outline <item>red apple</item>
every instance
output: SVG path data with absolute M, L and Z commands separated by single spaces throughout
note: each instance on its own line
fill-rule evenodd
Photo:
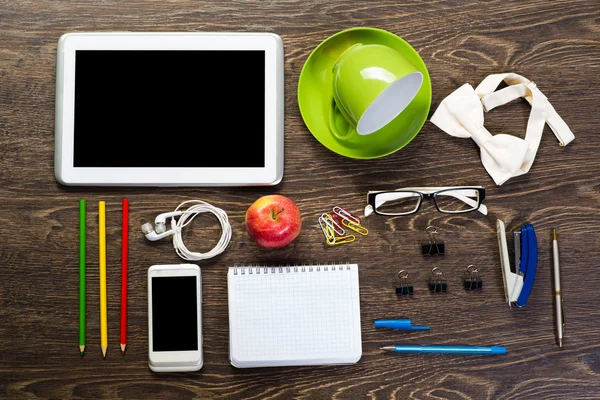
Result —
M 247 230 L 250 236 L 259 246 L 271 249 L 280 248 L 292 242 L 299 234 L 301 230 L 301 215 L 296 203 L 289 198 L 281 195 L 265 195 L 256 200 L 248 209 L 245 216 L 245 222 Z

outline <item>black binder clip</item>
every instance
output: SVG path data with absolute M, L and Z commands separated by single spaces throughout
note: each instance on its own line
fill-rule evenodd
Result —
M 435 267 L 432 271 L 432 279 L 429 280 L 429 289 L 430 293 L 439 293 L 441 292 L 446 293 L 448 289 L 447 281 L 443 277 L 443 273 L 439 268 Z
M 429 237 L 429 243 L 422 243 L 421 247 L 422 255 L 425 256 L 434 256 L 438 255 L 443 256 L 445 253 L 445 245 L 443 241 L 436 240 L 436 236 L 438 232 L 437 228 L 433 226 L 429 226 L 425 229 Z
M 400 284 L 396 286 L 396 293 L 398 296 L 409 295 L 413 295 L 413 287 L 412 283 L 409 282 L 408 278 L 408 274 L 409 273 L 404 270 L 400 270 L 398 273 L 398 277 L 400 278 Z
M 466 267 L 468 275 L 464 280 L 464 290 L 482 290 L 482 281 L 479 275 L 479 271 L 474 265 L 470 265 Z

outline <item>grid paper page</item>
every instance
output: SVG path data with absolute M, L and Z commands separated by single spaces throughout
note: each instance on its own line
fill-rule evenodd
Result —
M 230 357 L 234 366 L 261 366 L 306 365 L 357 362 L 362 353 L 358 277 L 358 265 L 346 265 L 274 267 L 231 267 L 228 276 L 230 332 Z

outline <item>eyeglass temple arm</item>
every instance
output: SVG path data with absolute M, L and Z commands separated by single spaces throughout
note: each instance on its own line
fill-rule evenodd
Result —
M 444 190 L 454 189 L 459 190 L 479 188 L 484 188 L 481 186 L 449 186 L 445 187 L 407 187 L 396 189 L 397 190 L 417 191 L 420 192 L 429 194 L 432 193 Z
M 473 207 L 477 207 L 477 202 L 466 196 L 460 194 L 456 194 L 446 193 L 446 195 L 449 195 L 456 198 Z M 482 203 L 480 203 L 478 209 L 483 215 L 487 215 L 487 206 Z

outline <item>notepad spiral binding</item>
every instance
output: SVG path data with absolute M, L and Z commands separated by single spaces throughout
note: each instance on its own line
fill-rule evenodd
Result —
M 350 270 L 352 263 L 346 262 L 347 263 L 341 262 L 337 263 L 319 263 L 299 264 L 279 265 L 275 266 L 255 264 L 257 265 L 235 265 L 231 267 L 234 275 L 268 274 L 298 272 L 321 272 Z

